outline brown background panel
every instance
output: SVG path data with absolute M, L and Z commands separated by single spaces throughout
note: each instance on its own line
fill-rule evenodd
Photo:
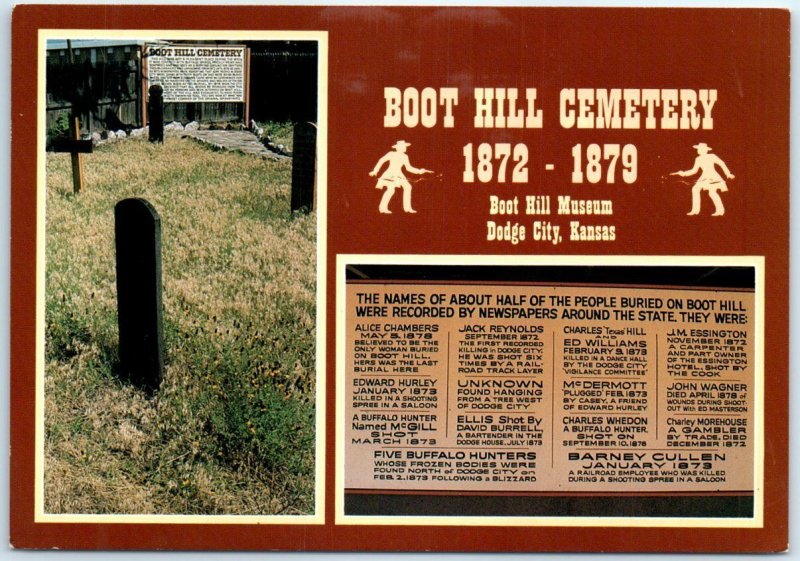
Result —
M 789 11 L 761 10 L 709 10 L 354 8 L 107 6 L 22 6 L 14 10 L 12 44 L 12 145 L 11 444 L 11 534 L 16 547 L 229 549 L 540 550 L 736 551 L 783 550 L 787 542 L 788 468 L 788 43 Z M 190 29 L 270 29 L 325 30 L 329 31 L 328 258 L 326 526 L 33 524 L 35 260 L 36 148 L 36 29 L 44 28 L 151 29 L 175 27 Z M 337 527 L 333 525 L 334 399 L 334 254 L 339 253 L 572 253 L 666 255 L 766 255 L 766 355 L 765 529 L 724 529 Z M 485 242 L 482 226 L 488 216 L 487 197 L 499 189 L 460 185 L 461 148 L 467 142 L 527 142 L 531 155 L 529 187 L 503 187 L 506 193 L 568 194 L 581 198 L 614 198 L 618 239 L 615 243 L 505 246 Z M 561 131 L 557 125 L 557 94 L 561 87 L 717 87 L 714 131 Z M 455 129 L 382 129 L 383 86 L 462 87 Z M 707 141 L 737 175 L 724 199 L 729 213 L 722 219 L 686 218 L 689 186 L 660 181 L 664 173 L 690 167 L 695 155 L 690 145 Z M 470 95 L 473 87 L 538 87 L 546 129 L 515 132 L 472 131 Z M 443 174 L 441 182 L 420 182 L 413 191 L 419 215 L 377 215 L 378 193 L 366 172 L 400 138 L 411 142 L 410 161 Z M 633 186 L 569 186 L 570 147 L 577 142 L 634 142 L 639 150 L 640 178 Z M 554 163 L 557 169 L 545 176 L 543 163 Z
M 332 33 L 332 74 L 341 86 L 331 88 L 331 115 L 330 228 L 343 235 L 331 239 L 334 250 L 380 253 L 401 247 L 410 253 L 594 253 L 693 254 L 762 253 L 765 242 L 778 244 L 783 240 L 778 230 L 765 237 L 759 220 L 736 220 L 779 215 L 785 211 L 788 193 L 773 192 L 787 181 L 787 148 L 774 134 L 786 127 L 786 116 L 774 110 L 787 105 L 785 56 L 778 55 L 775 32 L 758 32 L 754 22 L 765 22 L 753 12 L 702 11 L 688 12 L 600 10 L 462 10 L 415 10 L 412 17 L 399 18 L 397 10 L 382 10 L 358 24 L 359 38 L 370 45 L 370 63 L 363 64 L 360 41 L 336 42 Z M 713 131 L 607 130 L 561 129 L 558 123 L 558 95 L 563 87 L 717 88 L 720 96 L 714 109 L 715 125 Z M 529 193 L 615 199 L 614 221 L 601 217 L 599 223 L 617 223 L 616 243 L 522 243 L 516 246 L 486 241 L 484 224 L 488 218 L 488 194 L 513 196 Z M 383 87 L 459 86 L 461 92 L 455 128 L 382 129 Z M 412 142 L 408 152 L 412 163 L 444 174 L 441 183 L 430 180 L 416 184 L 414 196 L 420 214 L 380 216 L 375 213 L 380 193 L 366 174 L 380 157 L 399 138 Z M 736 177 L 727 196 L 728 216 L 721 219 L 687 217 L 690 188 L 662 175 L 690 167 L 695 155 L 691 145 L 704 140 L 725 160 Z M 544 115 L 544 128 L 515 131 L 472 128 L 472 88 L 485 86 L 537 87 Z M 529 186 L 462 185 L 462 146 L 470 142 L 526 142 L 531 152 Z M 635 143 L 639 153 L 639 180 L 633 185 L 570 185 L 571 146 L 593 142 Z M 347 146 L 347 165 L 336 166 L 338 146 Z M 376 218 L 352 224 L 353 215 Z M 547 162 L 556 164 L 553 172 L 543 171 Z

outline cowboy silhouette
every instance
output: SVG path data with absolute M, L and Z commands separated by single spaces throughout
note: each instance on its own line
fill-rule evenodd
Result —
M 412 185 L 404 174 L 403 169 L 415 174 L 433 173 L 425 168 L 416 168 L 412 166 L 406 153 L 409 143 L 403 140 L 399 140 L 391 147 L 395 150 L 387 153 L 379 160 L 369 175 L 374 178 L 384 164 L 388 162 L 388 166 L 376 183 L 376 189 L 386 188 L 379 206 L 380 213 L 391 213 L 388 207 L 396 188 L 403 187 L 403 210 L 408 213 L 416 213 L 411 204 Z
M 716 170 L 716 165 L 723 171 L 727 179 L 732 180 L 736 176 L 732 175 L 724 162 L 714 154 L 710 154 L 711 149 L 705 142 L 692 146 L 699 152 L 691 170 L 674 172 L 670 175 L 678 175 L 682 177 L 692 176 L 700 170 L 701 174 L 692 188 L 692 209 L 687 215 L 698 215 L 701 207 L 701 192 L 705 190 L 708 194 L 715 206 L 715 211 L 712 216 L 722 216 L 726 212 L 718 192 L 726 192 L 728 189 L 725 181 Z

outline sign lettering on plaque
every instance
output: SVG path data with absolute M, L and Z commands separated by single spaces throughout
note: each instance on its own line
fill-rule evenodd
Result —
M 146 44 L 145 55 L 147 59 L 150 83 L 163 86 L 164 102 L 245 102 L 245 69 L 246 47 L 239 45 L 209 45 L 165 44 Z
M 346 285 L 344 400 L 344 489 L 352 505 L 365 493 L 408 493 L 422 496 L 439 493 L 526 494 L 556 493 L 579 496 L 586 493 L 691 495 L 698 493 L 739 495 L 749 502 L 754 492 L 758 367 L 755 322 L 756 302 L 754 288 L 592 284 L 384 281 L 351 278 Z

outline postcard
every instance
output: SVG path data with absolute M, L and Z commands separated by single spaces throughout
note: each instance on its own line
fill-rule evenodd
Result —
M 17 548 L 226 550 L 546 552 L 776 552 L 788 548 L 789 12 L 777 9 L 450 7 L 21 5 L 14 10 L 12 31 L 11 542 Z

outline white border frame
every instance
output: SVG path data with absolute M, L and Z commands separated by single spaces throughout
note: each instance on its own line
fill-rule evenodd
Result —
M 37 157 L 36 337 L 35 465 L 34 522 L 38 523 L 237 524 L 325 524 L 326 392 L 326 314 L 327 196 L 328 73 L 328 31 L 255 30 L 251 31 L 177 30 L 172 29 L 144 30 L 40 29 L 38 37 Z M 314 515 L 218 515 L 126 514 L 99 515 L 91 514 L 54 514 L 44 512 L 44 420 L 45 262 L 45 239 L 46 87 L 46 52 L 47 40 L 67 38 L 74 39 L 127 39 L 151 42 L 166 38 L 173 40 L 200 40 L 205 39 L 251 41 L 287 40 L 314 41 L 318 43 L 318 75 L 317 102 L 318 106 L 317 167 L 317 229 L 316 336 L 315 483 Z

